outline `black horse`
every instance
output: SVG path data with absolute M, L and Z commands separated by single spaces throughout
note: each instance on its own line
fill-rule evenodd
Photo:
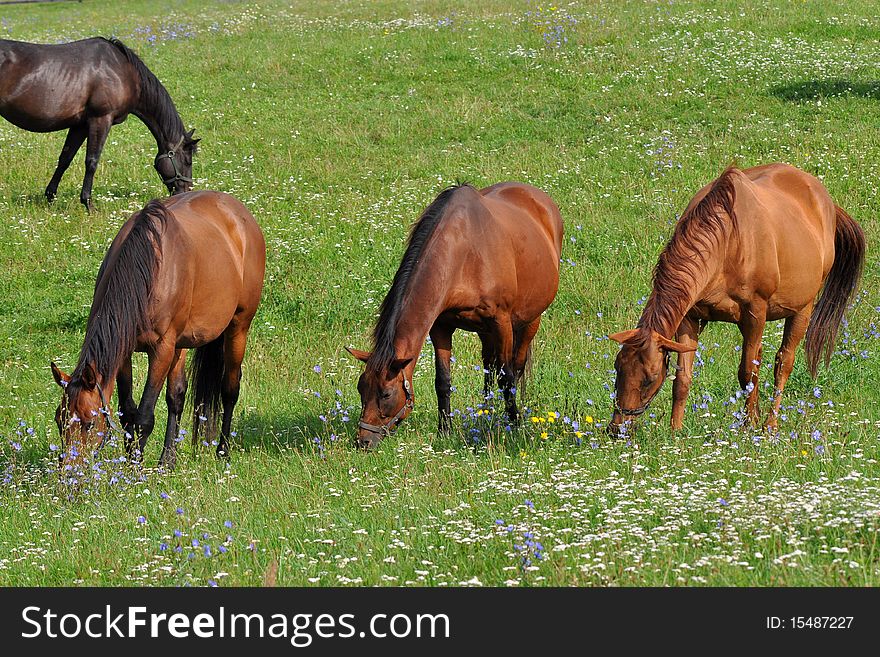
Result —
M 171 98 L 162 84 L 134 52 L 118 40 L 97 37 L 60 45 L 42 45 L 0 39 L 0 115 L 20 128 L 35 132 L 49 132 L 66 129 L 68 133 L 54 174 L 45 191 L 49 203 L 54 199 L 60 181 L 83 142 L 87 141 L 84 178 L 80 197 L 87 210 L 92 210 L 91 194 L 93 179 L 110 126 L 123 122 L 130 113 L 141 119 L 156 139 L 158 150 L 154 166 L 171 195 L 192 189 L 192 158 L 199 140 L 192 137 L 193 131 L 187 132 Z

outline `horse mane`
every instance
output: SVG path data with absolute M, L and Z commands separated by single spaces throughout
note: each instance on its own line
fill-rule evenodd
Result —
M 71 376 L 78 380 L 88 364 L 105 380 L 114 375 L 123 359 L 135 350 L 138 334 L 148 329 L 149 302 L 155 276 L 161 256 L 161 238 L 169 215 L 166 208 L 159 200 L 152 200 L 134 217 L 131 230 L 114 252 L 109 249 L 100 267 L 95 287 L 95 294 L 78 363 Z
M 653 291 L 647 303 L 639 326 L 660 332 L 666 337 L 671 324 L 675 322 L 682 305 L 689 302 L 693 286 L 701 269 L 706 266 L 711 250 L 723 241 L 729 229 L 736 230 L 737 220 L 734 210 L 735 197 L 734 176 L 740 170 L 731 164 L 714 182 L 703 198 L 680 218 L 668 243 L 660 255 L 653 273 Z
M 140 79 L 140 92 L 139 103 L 144 107 L 149 108 L 164 136 L 170 141 L 178 136 L 186 136 L 185 126 L 178 112 L 174 103 L 166 89 L 159 80 L 147 67 L 136 53 L 117 38 L 104 39 L 117 48 L 126 58 L 136 71 Z M 184 138 L 184 145 L 189 147 L 190 140 Z
M 380 370 L 386 369 L 396 358 L 394 343 L 398 321 L 412 275 L 422 256 L 424 249 L 443 217 L 445 209 L 454 193 L 461 188 L 474 188 L 467 183 L 458 183 L 444 189 L 424 211 L 412 228 L 408 239 L 407 246 L 389 291 L 381 304 L 378 319 L 373 332 L 373 350 L 368 363 L 369 367 Z

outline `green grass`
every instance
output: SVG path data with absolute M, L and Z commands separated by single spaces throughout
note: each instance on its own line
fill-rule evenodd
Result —
M 264 301 L 251 334 L 235 427 L 238 434 L 230 465 L 184 448 L 176 473 L 134 472 L 111 463 L 101 485 L 72 499 L 60 485 L 49 445 L 58 441 L 52 418 L 59 395 L 48 369 L 50 358 L 69 368 L 77 360 L 100 258 L 124 219 L 163 189 L 151 166 L 156 145 L 137 118 L 113 128 L 96 179 L 94 216 L 79 207 L 82 153 L 68 172 L 51 207 L 42 200 L 64 134 L 34 135 L 0 123 L 0 434 L 0 585 L 260 584 L 277 563 L 277 584 L 573 585 L 878 585 L 880 511 L 877 252 L 870 246 L 864 281 L 830 368 L 811 381 L 800 354 L 786 393 L 787 415 L 778 438 L 734 428 L 738 332 L 728 324 L 708 327 L 683 435 L 669 435 L 669 385 L 634 442 L 610 441 L 595 427 L 608 419 L 615 347 L 604 336 L 635 325 L 657 256 L 690 196 L 734 160 L 744 167 L 781 159 L 822 177 L 834 199 L 865 227 L 871 246 L 877 235 L 880 93 L 876 78 L 880 23 L 872 2 L 652 2 L 517 3 L 493 2 L 90 2 L 1 7 L 0 37 L 49 42 L 99 34 L 123 37 L 167 86 L 185 122 L 203 138 L 194 168 L 197 186 L 233 193 L 248 205 L 263 227 L 269 250 Z M 541 186 L 560 204 L 566 227 L 560 290 L 538 333 L 527 403 L 538 419 L 510 436 L 474 413 L 481 385 L 477 337 L 456 333 L 453 406 L 460 411 L 453 436 L 437 437 L 431 357 L 420 360 L 415 380 L 416 410 L 397 434 L 368 455 L 352 449 L 359 368 L 342 347 L 367 347 L 373 320 L 401 256 L 408 227 L 439 190 L 459 178 L 483 185 L 511 178 Z M 524 568 L 518 549 L 528 531 L 545 547 L 543 558 Z M 164 417 L 162 402 L 145 462 L 156 463 Z M 767 326 L 767 363 L 780 341 L 781 325 Z

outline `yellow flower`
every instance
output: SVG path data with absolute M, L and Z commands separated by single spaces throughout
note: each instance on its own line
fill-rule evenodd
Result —
M 587 417 L 586 415 L 585 421 L 588 423 L 593 423 L 594 421 L 593 417 L 588 415 Z
M 802 456 L 808 456 L 808 452 L 806 450 L 802 450 Z
M 530 419 L 532 423 L 537 423 L 541 421 L 541 419 L 535 416 L 532 416 Z
M 519 454 L 521 459 L 525 460 L 527 456 L 527 452 L 524 450 L 520 450 Z
M 581 438 L 583 435 L 583 433 L 579 431 L 576 431 L 575 434 L 577 438 Z
M 541 438 L 545 440 L 548 438 L 548 434 L 546 431 L 541 433 Z

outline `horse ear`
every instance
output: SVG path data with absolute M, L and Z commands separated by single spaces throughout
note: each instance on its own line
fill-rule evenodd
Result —
M 201 138 L 193 138 L 194 133 L 196 128 L 194 128 L 184 134 L 185 138 L 186 144 L 192 148 L 195 148 L 197 144 L 201 141 Z
M 608 336 L 610 339 L 620 344 L 624 343 L 633 337 L 638 331 L 638 329 L 632 329 L 612 334 Z
M 661 348 L 679 353 L 686 353 L 696 351 L 697 347 L 696 345 L 686 345 L 674 341 L 664 337 L 658 333 L 654 331 L 654 338 Z
M 412 362 L 413 358 L 400 358 L 393 361 L 390 366 L 390 370 L 394 373 L 400 372 L 402 370 Z
M 84 389 L 88 390 L 92 390 L 97 386 L 96 373 L 93 366 L 89 363 L 84 366 L 81 377 Z
M 70 376 L 62 371 L 54 362 L 50 362 L 50 364 L 54 380 L 58 385 L 65 388 L 70 379 Z
M 362 351 L 354 348 L 344 347 L 354 357 L 362 362 L 366 363 L 369 359 L 371 355 L 369 352 Z

